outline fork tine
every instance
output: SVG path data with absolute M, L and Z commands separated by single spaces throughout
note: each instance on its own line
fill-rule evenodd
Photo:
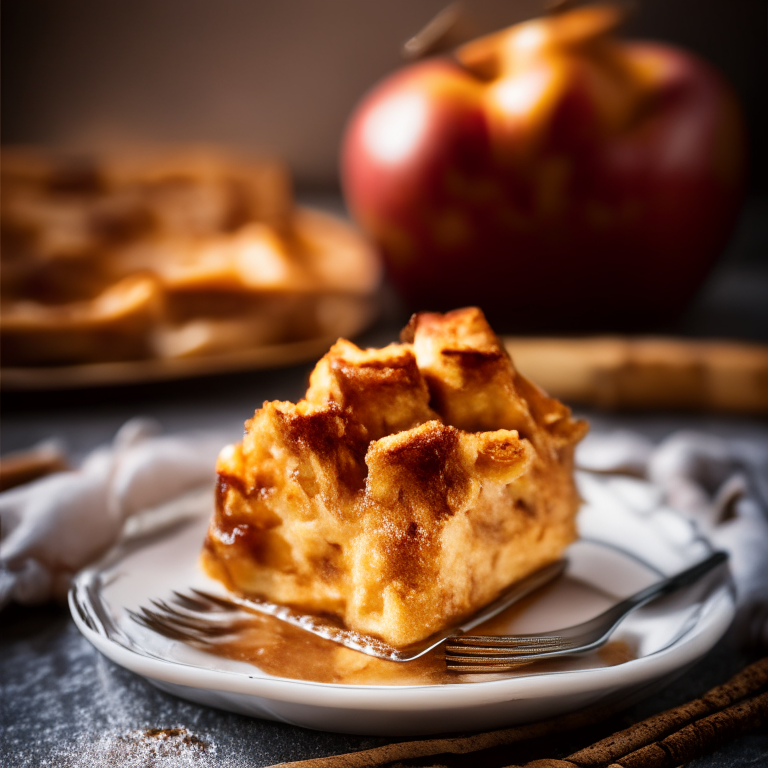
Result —
M 175 612 L 171 615 L 166 615 L 152 611 L 143 607 L 140 614 L 131 613 L 132 617 L 142 620 L 145 626 L 162 627 L 170 631 L 183 634 L 187 638 L 199 640 L 204 640 L 232 635 L 239 631 L 247 623 L 243 621 L 231 621 L 227 623 L 213 624 L 204 620 L 186 616 Z
M 177 616 L 184 618 L 185 616 L 163 600 L 158 599 L 150 598 L 150 603 L 152 604 L 161 611 L 167 614 Z
M 502 647 L 511 646 L 538 646 L 545 647 L 558 646 L 571 643 L 567 639 L 561 636 L 547 635 L 538 636 L 532 635 L 491 636 L 471 635 L 458 635 L 451 637 L 450 642 L 457 645 Z
M 446 663 L 457 664 L 489 665 L 507 663 L 515 664 L 520 663 L 526 663 L 543 657 L 538 654 L 508 655 L 510 656 L 497 655 L 491 656 L 478 656 L 472 655 L 468 656 L 464 656 L 456 654 L 445 654 Z
M 519 648 L 515 647 L 484 647 L 462 646 L 450 644 L 445 647 L 446 656 L 471 656 L 477 658 L 485 656 L 502 657 L 508 657 L 529 656 L 534 654 L 551 653 L 558 650 L 565 650 L 571 647 L 567 645 L 555 646 L 527 646 Z
M 192 620 L 186 620 L 174 617 L 170 620 L 167 616 L 150 610 L 143 606 L 139 615 L 145 622 L 149 621 L 155 625 L 162 625 L 182 630 L 200 631 L 200 626 Z
M 445 656 L 446 664 L 458 667 L 466 665 L 486 666 L 503 665 L 507 665 L 514 666 L 522 664 L 526 664 L 546 658 L 546 654 L 542 655 L 482 657 L 469 656 L 465 657 L 461 656 Z
M 192 587 L 191 590 L 194 594 L 207 601 L 215 605 L 228 610 L 238 610 L 242 607 L 233 601 Z
M 232 620 L 222 612 L 218 617 L 213 617 L 206 615 L 205 618 L 193 616 L 188 613 L 182 613 L 164 601 L 157 599 L 150 599 L 150 602 L 163 613 L 166 617 L 183 622 L 197 622 L 197 626 L 208 626 L 213 622 L 218 622 L 219 624 L 224 620 Z M 148 610 L 144 608 L 141 610 Z
M 450 671 L 460 672 L 464 673 L 471 672 L 489 673 L 513 670 L 531 663 L 535 660 L 514 660 L 510 661 L 492 660 L 488 660 L 484 663 L 474 659 L 467 659 L 460 661 L 446 659 L 446 668 Z
M 446 663 L 446 669 L 450 671 L 470 671 L 493 672 L 508 669 L 515 669 L 526 666 L 534 662 L 530 660 L 528 661 L 498 661 L 491 663 L 480 664 L 467 662 L 455 663 L 454 662 Z
M 135 622 L 170 639 L 179 640 L 186 642 L 196 642 L 197 638 L 190 634 L 176 627 L 169 626 L 165 622 L 156 620 L 152 615 L 145 616 L 127 608 L 127 612 Z
M 187 616 L 166 606 L 163 605 L 162 601 L 158 601 L 152 600 L 151 602 L 160 609 L 161 613 L 154 612 L 145 607 L 141 608 L 143 615 L 152 617 L 155 620 L 161 620 L 167 622 L 171 621 L 178 625 L 189 629 L 198 630 L 203 626 L 207 626 L 207 624 L 203 624 L 200 619 L 192 616 Z
M 209 601 L 204 601 L 201 599 L 196 599 L 189 595 L 174 590 L 172 593 L 174 597 L 174 602 L 181 607 L 194 611 L 203 612 L 211 611 L 211 605 Z

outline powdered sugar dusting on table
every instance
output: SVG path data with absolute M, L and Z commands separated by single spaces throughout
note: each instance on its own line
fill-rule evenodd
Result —
M 217 765 L 217 748 L 215 742 L 201 738 L 182 726 L 163 729 L 141 729 L 124 732 L 107 733 L 90 743 L 78 743 L 58 751 L 53 758 L 53 764 L 66 768 L 70 766 L 121 766 L 125 768 L 163 768 L 167 766 L 177 768 L 191 767 L 204 768 Z

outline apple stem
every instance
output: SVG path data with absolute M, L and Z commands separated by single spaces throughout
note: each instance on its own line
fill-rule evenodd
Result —
M 404 43 L 401 50 L 402 56 L 407 60 L 412 61 L 449 50 L 471 39 L 474 35 L 461 2 L 453 2 L 444 8 L 413 36 Z

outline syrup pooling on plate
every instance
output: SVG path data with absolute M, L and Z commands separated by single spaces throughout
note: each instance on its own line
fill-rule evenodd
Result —
M 480 682 L 516 676 L 615 666 L 634 659 L 635 653 L 628 643 L 622 640 L 613 641 L 596 651 L 573 657 L 565 657 L 523 665 L 516 671 L 487 674 L 457 674 L 446 670 L 442 648 L 437 648 L 419 659 L 406 663 L 397 663 L 371 657 L 311 634 L 269 615 L 252 615 L 235 638 L 226 639 L 205 646 L 204 650 L 232 660 L 250 663 L 273 676 L 325 683 L 357 685 L 433 685 Z M 612 600 L 584 583 L 566 576 L 557 582 L 541 589 L 474 630 L 480 634 L 500 634 L 516 632 L 534 619 L 537 612 L 556 614 L 558 605 L 575 600 L 586 610 L 597 613 Z M 539 626 L 540 630 L 555 628 Z

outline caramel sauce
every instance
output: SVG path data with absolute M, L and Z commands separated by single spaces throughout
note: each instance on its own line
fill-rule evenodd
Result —
M 615 666 L 637 658 L 626 641 L 612 641 L 596 651 L 580 655 L 530 663 L 512 671 L 486 674 L 460 674 L 446 670 L 442 646 L 411 662 L 396 662 L 375 658 L 324 639 L 267 615 L 254 615 L 245 622 L 236 639 L 207 644 L 203 650 L 229 659 L 249 663 L 271 675 L 299 680 L 354 685 L 423 685 L 462 684 L 555 672 Z M 529 629 L 513 629 L 537 607 L 563 594 L 563 582 L 568 582 L 569 594 L 579 590 L 595 593 L 586 587 L 566 578 L 535 593 L 473 630 L 473 634 L 506 634 Z M 540 627 L 541 631 L 555 627 Z

